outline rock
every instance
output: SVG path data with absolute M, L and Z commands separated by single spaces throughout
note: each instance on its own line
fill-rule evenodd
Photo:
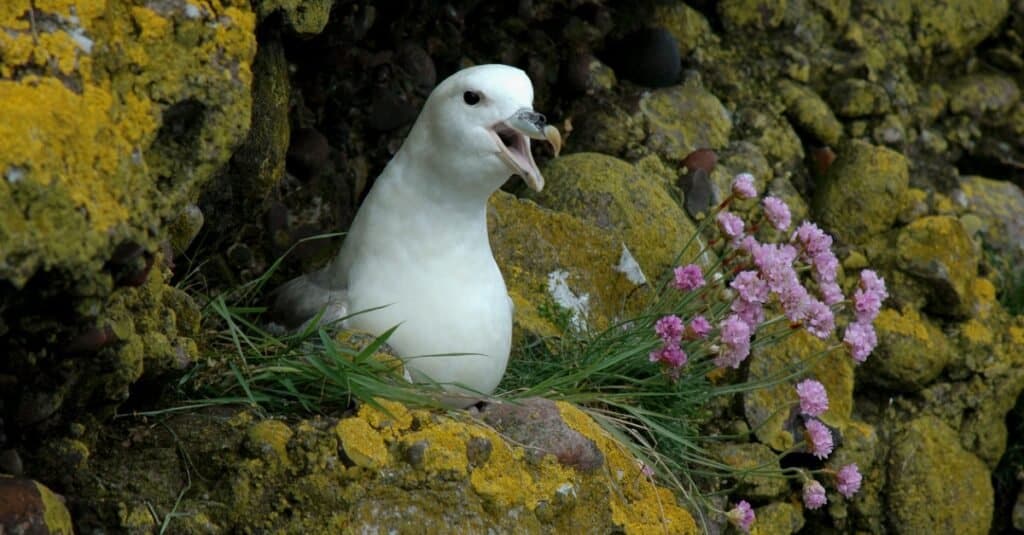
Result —
M 230 191 L 237 191 L 246 201 L 255 202 L 263 200 L 278 183 L 284 174 L 290 136 L 289 110 L 290 106 L 290 92 L 289 67 L 282 44 L 272 39 L 261 43 L 253 65 L 252 110 L 252 124 L 245 141 L 232 156 L 230 176 L 235 185 Z
M 329 0 L 258 0 L 253 4 L 261 22 L 273 13 L 280 11 L 289 27 L 298 34 L 305 37 L 311 37 L 320 33 L 328 22 L 333 2 Z
M 584 472 L 590 472 L 603 468 L 605 458 L 595 443 L 570 427 L 561 419 L 561 415 L 554 402 L 540 398 L 530 398 L 513 403 L 488 403 L 481 412 L 480 417 L 501 434 L 522 445 L 528 453 L 528 457 L 538 463 L 545 455 L 553 455 L 562 464 Z
M 737 483 L 739 487 L 735 492 L 739 495 L 756 500 L 770 500 L 778 497 L 787 491 L 789 485 L 778 465 L 777 455 L 767 446 L 757 443 L 746 444 L 725 444 L 714 451 L 716 457 L 735 471 Z M 744 474 L 743 470 L 750 470 L 750 474 Z
M 787 0 L 723 0 L 717 3 L 718 12 L 727 30 L 735 33 L 751 31 L 774 29 L 781 25 L 785 14 Z
M 956 80 L 950 89 L 949 108 L 952 113 L 965 113 L 974 117 L 978 117 L 988 114 L 1000 114 L 1009 111 L 1020 98 L 1021 91 L 1016 82 L 1012 77 L 997 74 L 975 74 Z
M 679 46 L 674 36 L 664 28 L 654 27 L 637 30 L 608 46 L 605 55 L 609 64 L 615 71 L 618 77 L 629 80 L 641 85 L 654 88 L 671 86 L 679 81 L 681 70 L 681 59 Z
M 888 389 L 902 391 L 916 391 L 936 379 L 952 358 L 952 349 L 946 337 L 939 328 L 912 308 L 906 308 L 901 311 L 885 308 L 874 322 L 879 342 L 876 349 L 857 374 L 861 381 Z
M 903 204 L 902 198 L 909 184 L 909 176 L 906 159 L 898 152 L 858 141 L 853 141 L 840 147 L 837 159 L 829 168 L 828 173 L 819 182 L 812 201 L 813 216 L 834 236 L 847 243 L 860 243 L 888 229 L 895 221 Z
M 656 90 L 645 94 L 640 101 L 640 116 L 644 120 L 648 134 L 646 146 L 666 159 L 679 161 L 694 151 L 701 148 L 720 149 L 727 145 L 732 128 L 732 123 L 729 114 L 717 97 L 703 88 L 689 85 Z
M 654 14 L 651 20 L 657 20 L 675 39 L 679 45 L 681 56 L 687 56 L 692 51 L 704 40 L 713 34 L 709 23 L 702 13 L 683 3 L 659 3 L 654 8 Z
M 826 103 L 813 91 L 805 86 L 782 79 L 777 85 L 777 90 L 786 108 L 787 115 L 794 121 L 797 126 L 825 144 L 834 146 L 838 144 L 843 135 L 843 127 Z
M 619 159 L 595 153 L 578 153 L 552 160 L 543 170 L 548 183 L 555 185 L 533 196 L 540 204 L 569 213 L 592 223 L 602 230 L 619 232 L 623 242 L 633 254 L 645 273 L 652 277 L 660 275 L 682 251 L 682 263 L 690 262 L 700 250 L 695 243 L 683 250 L 696 228 L 663 186 L 666 180 Z
M 621 253 L 621 236 L 606 232 L 595 225 L 569 214 L 547 210 L 528 200 L 521 200 L 499 191 L 489 199 L 488 219 L 492 245 L 498 265 L 503 271 L 510 295 L 515 305 L 514 324 L 514 340 L 522 341 L 524 335 L 544 337 L 556 335 L 568 328 L 579 324 L 601 329 L 620 312 L 623 300 L 637 287 L 614 269 Z M 552 293 L 551 282 L 560 274 L 567 293 L 576 293 L 575 305 Z
M 180 255 L 185 252 L 203 227 L 205 220 L 202 210 L 195 204 L 189 203 L 184 207 L 174 219 L 168 229 L 168 233 L 171 247 L 174 254 Z
M 988 469 L 981 461 L 961 448 L 957 435 L 946 424 L 935 418 L 926 416 L 912 420 L 899 429 L 893 438 L 887 467 L 890 528 L 896 534 L 915 534 L 940 528 L 946 532 L 961 534 L 988 534 L 992 519 L 993 490 Z
M 20 455 L 16 449 L 6 449 L 4 450 L 0 450 L 0 473 L 16 476 L 22 475 L 24 470 L 24 466 Z
M 595 57 L 589 54 L 575 54 L 567 60 L 564 76 L 565 84 L 572 93 L 579 94 L 593 95 L 610 91 L 617 83 L 614 71 Z
M 914 11 L 915 27 L 914 43 L 925 50 L 928 56 L 955 58 L 961 57 L 995 31 L 1006 17 L 1009 9 L 1009 2 L 1005 0 L 947 0 L 940 2 L 917 2 L 909 3 Z
M 73 535 L 74 529 L 70 515 L 61 497 L 42 484 L 29 479 L 16 478 L 0 475 L 0 533 L 38 535 Z
M 1014 529 L 1024 531 L 1024 490 L 1019 491 L 1011 513 L 1011 522 Z
M 950 216 L 928 216 L 915 221 L 900 231 L 897 240 L 898 267 L 908 274 L 926 283 L 929 310 L 936 314 L 949 317 L 967 317 L 973 304 L 972 286 L 977 273 L 979 259 L 975 247 L 958 219 Z
M 889 112 L 891 106 L 889 97 L 884 88 L 877 84 L 860 79 L 850 78 L 833 85 L 829 91 L 829 101 L 836 114 L 845 118 L 856 118 L 883 114 Z
M 793 446 L 803 434 L 803 427 L 794 408 L 798 399 L 795 388 L 795 382 L 782 382 L 772 387 L 753 390 L 743 393 L 743 408 L 746 419 L 759 441 L 777 451 L 783 451 Z M 807 375 L 819 381 L 826 387 L 829 399 L 829 409 L 819 418 L 825 423 L 833 427 L 840 427 L 850 421 L 853 403 L 854 370 L 852 360 L 845 351 L 835 351 L 817 360 Z M 755 351 L 751 357 L 748 372 L 748 381 L 767 380 L 803 360 L 812 359 L 826 348 L 826 343 L 801 330 L 783 338 L 779 343 L 763 346 Z
M 797 533 L 804 527 L 805 521 L 802 508 L 789 502 L 774 502 L 755 509 L 756 518 L 752 533 L 757 533 L 785 535 Z
M 994 180 L 978 176 L 967 176 L 960 179 L 960 186 L 967 200 L 967 209 L 979 217 L 982 223 L 980 233 L 985 249 L 993 252 L 1000 257 L 1001 262 L 1008 266 L 1019 266 L 1024 264 L 1024 193 L 1021 188 L 1011 182 Z
M 768 159 L 783 169 L 793 169 L 801 165 L 804 158 L 804 148 L 802 142 L 790 123 L 778 115 L 766 113 L 763 109 L 752 107 L 745 107 L 738 110 L 736 114 L 737 130 L 746 133 L 746 140 L 757 146 Z
M 422 95 L 426 96 L 437 85 L 437 74 L 435 64 L 429 53 L 421 46 L 412 42 L 406 42 L 399 46 L 397 53 L 397 66 L 411 79 L 413 84 Z
M 382 132 L 389 131 L 413 122 L 419 112 L 419 108 L 404 97 L 393 90 L 382 88 L 376 91 L 372 100 L 367 118 L 367 123 L 370 128 Z
M 166 427 L 125 419 L 127 426 L 106 428 L 89 462 L 72 467 L 55 458 L 46 456 L 47 469 L 62 469 L 68 485 L 76 489 L 76 529 L 82 533 L 157 529 L 148 508 L 165 513 L 177 507 L 190 515 L 172 519 L 173 531 L 187 533 L 281 532 L 291 531 L 307 533 L 359 531 L 502 533 L 520 532 L 648 533 L 667 524 L 672 533 L 694 535 L 699 533 L 691 516 L 674 501 L 674 494 L 641 476 L 639 462 L 580 410 L 563 403 L 554 403 L 556 417 L 593 444 L 604 458 L 603 468 L 585 473 L 560 464 L 553 455 L 530 461 L 528 450 L 468 415 L 409 409 L 398 403 L 379 399 L 380 410 L 364 404 L 355 414 L 340 420 L 321 417 L 263 421 L 253 412 L 224 407 L 209 412 L 173 415 L 163 421 Z M 171 443 L 190 453 L 187 461 Z M 0 512 L 9 503 L 0 494 Z M 285 442 L 287 458 L 277 454 Z M 191 472 L 191 492 L 180 493 L 188 485 Z
M 595 109 L 585 110 L 574 117 L 574 127 L 571 146 L 576 150 L 602 153 L 612 155 L 622 155 L 635 147 L 639 147 L 645 137 L 642 117 L 634 117 L 615 104 L 609 104 Z

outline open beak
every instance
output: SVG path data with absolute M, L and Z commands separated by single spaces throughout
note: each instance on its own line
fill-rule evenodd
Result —
M 544 115 L 527 108 L 521 108 L 509 118 L 494 125 L 491 130 L 499 150 L 499 155 L 516 173 L 523 177 L 529 187 L 538 192 L 544 188 L 544 179 L 536 165 L 530 149 L 530 139 L 546 140 L 551 143 L 557 156 L 561 147 L 561 136 L 556 128 L 547 124 Z

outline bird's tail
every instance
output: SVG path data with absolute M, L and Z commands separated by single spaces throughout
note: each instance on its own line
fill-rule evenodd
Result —
M 267 318 L 271 326 L 290 331 L 304 326 L 323 312 L 320 318 L 320 323 L 325 324 L 337 321 L 345 317 L 347 313 L 347 292 L 345 288 L 333 288 L 328 276 L 328 268 L 300 276 L 283 284 L 268 295 L 269 306 L 267 312 Z

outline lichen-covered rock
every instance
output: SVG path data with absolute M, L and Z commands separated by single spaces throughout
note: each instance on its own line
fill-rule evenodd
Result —
M 800 329 L 777 343 L 757 349 L 751 357 L 748 372 L 748 381 L 765 380 L 804 360 L 808 362 L 808 375 L 821 382 L 828 392 L 829 408 L 820 418 L 825 423 L 837 428 L 849 422 L 853 404 L 853 388 L 854 370 L 852 360 L 844 351 L 834 351 L 828 354 L 823 354 L 828 344 Z M 759 441 L 778 451 L 786 450 L 803 439 L 803 427 L 798 416 L 799 405 L 794 383 L 783 382 L 775 386 L 747 391 L 743 396 L 743 405 L 746 418 Z
M 890 519 L 888 526 L 892 533 L 911 534 L 934 531 L 962 534 L 988 534 L 992 519 L 993 491 L 987 467 L 975 456 L 963 450 L 955 432 L 940 420 L 928 416 L 915 419 L 904 425 L 893 438 L 887 468 L 888 485 L 887 491 Z
M 663 187 L 666 180 L 619 159 L 596 153 L 577 153 L 551 161 L 543 170 L 549 186 L 534 197 L 540 205 L 567 212 L 592 223 L 602 230 L 618 232 L 622 242 L 632 253 L 648 277 L 658 277 L 682 253 L 681 260 L 685 263 L 694 260 L 699 252 L 699 244 L 693 243 L 684 251 L 686 245 L 697 228 Z
M 620 237 L 572 215 L 545 209 L 528 200 L 522 200 L 502 191 L 491 196 L 488 213 L 491 244 L 515 307 L 514 320 L 514 337 L 520 341 L 525 334 L 544 336 L 557 335 L 565 328 L 590 326 L 599 328 L 618 315 L 624 298 L 637 286 L 615 268 L 621 255 L 622 245 Z
M 817 186 L 812 203 L 813 214 L 834 236 L 847 243 L 860 243 L 886 230 L 893 224 L 903 204 L 903 195 L 910 183 L 906 159 L 899 152 L 858 141 L 853 141 L 840 147 L 837 157 Z
M 874 323 L 879 343 L 872 355 L 858 373 L 858 378 L 868 383 L 890 389 L 904 391 L 915 391 L 928 384 L 939 375 L 952 358 L 952 348 L 942 331 L 930 321 L 911 308 L 901 310 L 883 309 Z
M 960 186 L 967 203 L 967 209 L 981 219 L 980 233 L 985 247 L 1001 257 L 1000 262 L 1006 266 L 1020 266 L 1024 261 L 1024 194 L 1020 187 L 1009 181 L 994 180 L 978 176 L 961 177 Z
M 727 30 L 737 32 L 772 29 L 777 27 L 782 23 L 788 2 L 784 0 L 723 0 L 717 3 L 718 12 Z
M 827 145 L 834 145 L 838 144 L 843 134 L 843 127 L 829 107 L 820 96 L 808 87 L 785 80 L 778 82 L 777 90 L 787 110 L 787 114 L 796 124 L 800 128 Z
M 132 425 L 117 430 L 117 439 L 97 442 L 89 459 L 63 475 L 61 484 L 75 490 L 74 510 L 79 530 L 120 530 L 138 527 L 153 529 L 151 509 L 163 515 L 177 508 L 191 512 L 186 518 L 172 518 L 170 526 L 176 533 L 245 532 L 337 533 L 342 532 L 510 532 L 523 533 L 620 531 L 639 534 L 666 530 L 670 533 L 696 534 L 695 521 L 668 490 L 655 485 L 641 474 L 641 464 L 579 409 L 564 403 L 552 404 L 564 424 L 591 441 L 604 458 L 602 470 L 580 471 L 562 463 L 553 455 L 530 458 L 523 446 L 507 440 L 490 427 L 469 417 L 410 409 L 393 402 L 378 400 L 383 410 L 364 405 L 357 414 L 344 419 L 256 420 L 252 413 L 234 410 L 174 416 L 164 426 Z M 38 462 L 61 462 L 48 456 Z
M 147 371 L 157 374 L 186 365 L 196 354 L 185 323 L 192 321 L 187 298 L 153 280 L 163 261 L 158 252 L 172 221 L 226 161 L 249 127 L 251 63 L 255 51 L 254 16 L 244 0 L 197 5 L 183 1 L 153 2 L 142 5 L 96 1 L 56 1 L 41 3 L 19 0 L 0 7 L 0 167 L 0 300 L 6 304 L 0 311 L 0 373 L 17 377 L 17 388 L 0 391 L 0 401 L 20 408 L 14 424 L 58 423 L 49 419 L 65 405 L 108 405 L 126 399 L 129 385 Z
M 652 19 L 658 21 L 665 29 L 671 33 L 678 43 L 681 55 L 686 56 L 702 42 L 710 38 L 712 34 L 711 26 L 702 13 L 685 4 L 679 3 L 660 3 L 655 6 Z
M 0 533 L 52 535 L 73 535 L 74 529 L 70 515 L 61 498 L 43 484 L 27 479 L 15 478 L 0 474 Z
M 829 101 L 836 114 L 845 118 L 853 118 L 884 114 L 890 110 L 890 100 L 883 86 L 860 79 L 852 78 L 842 81 L 832 86 L 828 93 Z
M 973 304 L 972 286 L 977 275 L 978 252 L 958 218 L 947 216 L 928 216 L 915 221 L 900 231 L 896 245 L 899 268 L 910 275 L 927 283 L 929 310 L 942 316 L 967 317 Z
M 696 149 L 703 148 L 720 149 L 728 143 L 732 125 L 730 115 L 717 97 L 706 89 L 694 84 L 686 84 L 678 86 L 650 91 L 641 97 L 639 114 L 645 122 L 648 135 L 644 144 L 651 150 L 669 160 L 680 161 Z
M 305 37 L 310 37 L 320 33 L 327 24 L 334 1 L 328 0 L 258 0 L 252 2 L 261 22 L 274 13 L 281 12 L 285 21 L 295 32 Z
M 802 508 L 789 502 L 774 502 L 755 509 L 756 520 L 750 531 L 751 535 L 785 535 L 799 532 L 804 527 L 805 521 Z
M 950 89 L 949 108 L 954 113 L 964 113 L 976 117 L 991 113 L 1004 113 L 1010 110 L 1020 97 L 1020 89 L 1012 77 L 994 74 L 980 74 L 968 76 L 956 81 Z
M 803 144 L 790 123 L 783 117 L 765 112 L 758 107 L 742 108 L 737 111 L 737 130 L 743 133 L 746 140 L 756 145 L 767 158 L 783 169 L 795 168 L 800 165 L 805 155 Z
M 757 500 L 768 500 L 781 496 L 789 487 L 788 481 L 784 477 L 778 463 L 777 454 L 765 445 L 758 443 L 747 443 L 745 444 L 726 444 L 716 449 L 715 454 L 721 461 L 735 471 L 738 489 L 734 492 L 738 495 Z

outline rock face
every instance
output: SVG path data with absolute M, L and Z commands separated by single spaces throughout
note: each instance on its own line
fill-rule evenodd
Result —
M 128 387 L 148 371 L 152 377 L 186 365 L 196 357 L 195 333 L 196 309 L 190 298 L 157 276 L 173 260 L 159 251 L 171 225 L 230 156 L 249 128 L 255 18 L 246 2 L 222 2 L 201 7 L 185 2 L 152 2 L 146 5 L 90 1 L 60 1 L 37 4 L 16 0 L 0 8 L 0 177 L 0 310 L 0 375 L 14 378 L 14 385 L 0 390 L 0 404 L 7 404 L 9 433 L 20 434 L 20 428 L 58 423 L 66 410 L 94 404 L 109 408 L 128 397 Z
M 888 463 L 888 486 L 887 490 L 892 518 L 888 528 L 894 533 L 917 533 L 930 530 L 938 530 L 951 533 L 980 534 L 988 533 L 992 520 L 993 493 L 988 470 L 982 462 L 959 446 L 956 435 L 946 424 L 935 418 L 925 417 L 908 422 L 903 430 L 893 437 L 893 445 Z
M 177 507 L 191 513 L 174 518 L 169 525 L 178 533 L 277 531 L 324 533 L 348 531 L 505 532 L 536 533 L 576 531 L 642 533 L 662 530 L 682 534 L 698 534 L 694 521 L 669 492 L 648 482 L 634 458 L 611 440 L 591 418 L 566 403 L 545 402 L 551 421 L 586 441 L 596 454 L 586 467 L 572 464 L 579 458 L 533 453 L 464 413 L 454 418 L 381 400 L 382 410 L 364 406 L 352 417 L 342 419 L 260 420 L 244 411 L 182 415 L 168 420 L 166 427 L 129 426 L 118 430 L 118 439 L 99 444 L 60 483 L 75 491 L 78 530 L 158 530 L 148 506 L 163 514 L 172 510 L 182 488 L 190 484 Z M 80 442 L 64 440 L 46 446 L 47 462 L 59 465 L 69 452 L 85 448 Z M 188 456 L 180 456 L 166 445 L 174 440 Z

